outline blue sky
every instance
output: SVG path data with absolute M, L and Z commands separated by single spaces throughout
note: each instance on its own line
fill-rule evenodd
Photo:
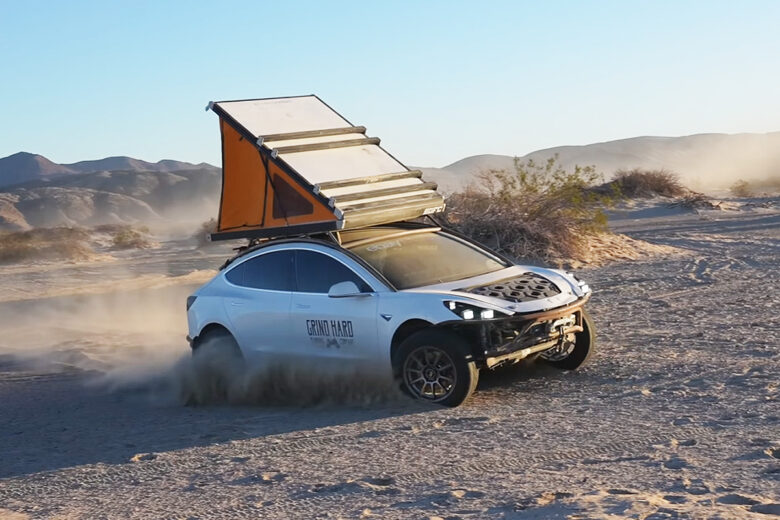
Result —
M 707 132 L 763 132 L 780 130 L 780 1 L 484 1 L 312 2 L 40 1 L 0 0 L 0 103 L 0 157 L 22 150 L 42 154 L 59 163 L 123 154 L 154 161 L 164 158 L 220 164 L 217 116 L 203 110 L 208 101 L 316 93 L 354 123 L 367 126 L 369 134 L 381 137 L 386 148 L 408 165 L 442 166 L 466 156 L 484 153 L 521 155 L 537 149 L 568 144 L 582 144 L 643 135 L 682 135 Z

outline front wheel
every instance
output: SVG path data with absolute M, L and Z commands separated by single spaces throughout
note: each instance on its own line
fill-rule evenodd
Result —
M 596 339 L 595 330 L 592 319 L 583 308 L 582 317 L 583 331 L 574 334 L 574 342 L 567 345 L 563 350 L 556 348 L 540 353 L 540 357 L 548 364 L 557 368 L 568 370 L 574 370 L 582 366 L 588 362 L 595 351 Z
M 414 334 L 401 343 L 398 353 L 396 365 L 402 379 L 402 386 L 405 391 L 418 399 L 451 407 L 459 406 L 473 393 L 477 385 L 479 372 L 473 359 L 468 344 L 461 338 L 452 332 L 433 330 L 424 330 Z

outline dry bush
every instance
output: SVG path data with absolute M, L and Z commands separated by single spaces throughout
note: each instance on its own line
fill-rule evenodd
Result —
M 720 202 L 713 202 L 711 198 L 701 193 L 695 192 L 689 192 L 689 193 L 668 204 L 669 207 L 679 207 L 692 210 L 703 209 L 722 209 L 720 206 Z
M 566 171 L 557 163 L 557 156 L 541 165 L 532 161 L 522 162 L 516 158 L 514 171 L 491 171 L 480 175 L 480 185 L 472 185 L 463 192 L 448 197 L 445 218 L 450 226 L 462 233 L 512 257 L 536 259 L 551 262 L 582 257 L 587 248 L 587 239 L 590 235 L 607 231 L 607 219 L 601 207 L 614 201 L 613 195 L 595 192 L 589 189 L 600 177 L 592 166 L 584 167 L 576 166 L 573 171 Z
M 148 227 L 143 225 L 137 226 L 122 223 L 118 224 L 104 224 L 96 226 L 91 229 L 94 233 L 108 235 L 109 240 L 109 244 L 112 248 L 117 250 L 128 249 L 145 249 L 154 247 L 158 244 L 152 238 Z
M 750 185 L 747 181 L 742 180 L 738 180 L 730 187 L 730 191 L 733 196 L 743 198 L 751 197 L 753 194 Z
M 109 231 L 112 235 L 112 246 L 116 249 L 146 249 L 155 246 L 149 235 L 149 230 L 144 226 L 135 228 L 128 225 L 119 225 Z
M 20 262 L 34 260 L 82 260 L 90 258 L 94 253 L 93 249 L 88 245 L 89 232 L 82 228 L 75 228 L 60 227 L 56 228 L 43 228 L 26 231 L 0 233 L 0 262 L 5 263 Z
M 637 168 L 630 170 L 617 170 L 612 181 L 596 188 L 596 191 L 604 192 L 616 192 L 627 198 L 648 198 L 656 196 L 675 197 L 684 196 L 687 192 L 680 182 L 678 176 L 674 173 L 663 169 L 657 170 L 647 170 Z

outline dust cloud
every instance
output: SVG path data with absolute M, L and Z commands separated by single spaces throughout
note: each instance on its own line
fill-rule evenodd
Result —
M 72 294 L 61 294 L 56 288 L 50 292 L 55 295 L 14 301 L 7 301 L 0 303 L 0 329 L 3 333 L 0 343 L 0 361 L 24 366 L 28 370 L 49 372 L 86 373 L 90 381 L 106 385 L 131 385 L 158 377 L 174 366 L 190 350 L 185 340 L 186 330 L 185 299 L 195 286 L 174 286 L 134 290 L 135 279 L 128 279 L 125 283 L 131 290 L 112 290 L 107 292 L 89 293 L 89 287 L 78 288 Z M 160 275 L 160 284 L 167 277 Z
M 232 356 L 227 349 L 219 348 L 209 350 L 202 346 L 205 351 L 198 351 L 191 359 L 181 360 L 173 370 L 169 371 L 168 383 L 171 387 L 167 395 L 176 395 L 180 403 L 191 405 L 229 404 L 234 405 L 297 406 L 314 406 L 339 404 L 356 405 L 367 405 L 392 402 L 405 399 L 399 387 L 387 373 L 377 366 L 365 366 L 361 368 L 320 360 L 303 360 L 299 359 L 269 363 L 247 363 L 242 359 Z
M 207 355 L 193 356 L 185 338 L 187 331 L 185 300 L 197 288 L 187 276 L 177 277 L 178 285 L 168 277 L 159 274 L 160 281 L 139 285 L 136 277 L 105 287 L 106 292 L 95 292 L 94 287 L 77 288 L 67 293 L 54 289 L 38 298 L 0 302 L 0 372 L 10 367 L 37 373 L 55 373 L 78 376 L 95 391 L 140 393 L 156 405 L 295 405 L 308 406 L 333 403 L 367 404 L 400 398 L 400 390 L 387 375 L 374 368 L 348 369 L 336 364 L 325 369 L 322 363 L 301 363 L 249 364 L 234 358 L 219 349 L 210 349 Z

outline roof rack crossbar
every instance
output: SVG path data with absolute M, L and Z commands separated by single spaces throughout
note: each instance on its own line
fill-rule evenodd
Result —
M 350 126 L 352 127 L 335 128 L 315 130 L 294 132 L 285 133 L 271 134 L 261 136 L 264 142 L 268 142 L 277 141 L 318 137 L 348 134 L 364 134 L 366 131 L 366 127 L 362 126 Z
M 375 137 L 370 138 L 354 139 L 346 140 L 315 143 L 297 145 L 275 148 L 274 150 L 279 154 L 283 154 L 304 152 L 330 149 L 348 147 L 367 145 L 376 145 L 380 143 L 380 139 Z
M 210 239 L 214 241 L 238 239 L 269 238 L 288 236 L 305 235 L 339 230 L 340 224 L 336 221 L 328 221 L 324 222 L 319 222 L 303 224 L 291 225 L 284 227 L 243 229 L 234 231 L 221 231 L 210 234 Z
M 423 173 L 419 170 L 407 170 L 409 171 L 398 172 L 340 180 L 331 181 L 319 183 L 314 187 L 319 191 L 328 190 L 374 183 L 384 182 L 408 178 L 421 178 Z
M 375 225 L 390 222 L 397 222 L 418 217 L 421 212 L 426 212 L 431 213 L 443 211 L 443 203 L 437 205 L 429 200 L 425 201 L 421 201 L 416 204 L 410 204 L 406 206 L 388 206 L 381 208 L 373 208 L 354 212 L 346 215 L 350 229 Z
M 371 190 L 336 196 L 330 199 L 336 204 L 377 197 L 381 197 L 428 190 L 435 191 L 438 186 L 435 182 L 423 182 L 390 188 Z
M 435 203 L 436 206 L 443 205 L 443 199 L 440 194 L 433 192 L 431 193 L 423 193 L 416 195 L 381 201 L 377 201 L 347 205 L 338 208 L 343 212 L 345 220 L 346 219 L 358 212 L 369 210 L 375 210 L 387 207 L 396 207 L 420 203 Z

